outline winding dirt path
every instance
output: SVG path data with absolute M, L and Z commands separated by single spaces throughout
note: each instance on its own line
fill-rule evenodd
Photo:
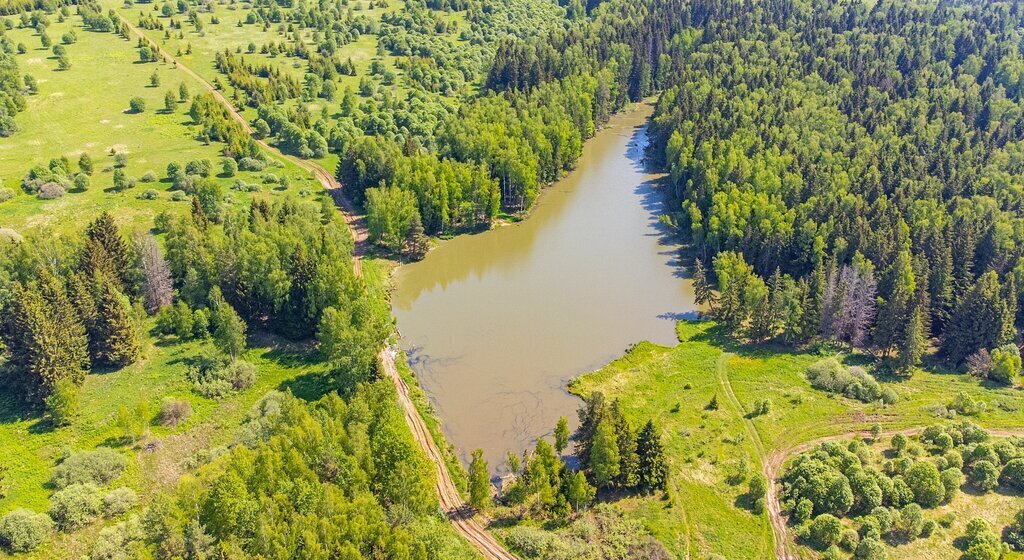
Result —
M 396 386 L 398 399 L 406 421 L 417 443 L 434 465 L 436 473 L 436 488 L 441 506 L 455 529 L 487 560 L 518 560 L 518 558 L 503 547 L 473 516 L 474 511 L 463 499 L 449 472 L 443 456 L 412 400 L 409 388 L 398 372 L 395 360 L 395 350 L 385 346 L 378 355 L 386 373 Z M 354 240 L 353 267 L 356 277 L 362 277 L 362 258 L 365 253 L 367 241 L 367 231 L 365 218 L 357 213 L 354 206 L 345 194 L 340 183 L 332 174 L 316 163 L 285 154 L 262 139 L 254 138 L 263 148 L 309 172 L 317 179 L 332 197 L 344 218 Z M 160 55 L 197 81 L 227 109 L 232 117 L 251 135 L 255 132 L 246 119 L 218 89 L 197 73 L 179 61 L 161 46 L 151 40 L 126 17 L 114 10 L 132 33 L 157 49 Z

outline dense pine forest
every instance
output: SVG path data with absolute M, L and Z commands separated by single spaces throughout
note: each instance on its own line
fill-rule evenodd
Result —
M 1015 2 L 878 3 L 872 6 L 846 2 L 782 3 L 743 6 L 732 2 L 701 2 L 686 8 L 682 17 L 694 26 L 677 37 L 672 58 L 679 81 L 660 98 L 655 122 L 656 154 L 665 159 L 679 204 L 679 225 L 691 234 L 702 260 L 718 280 L 719 296 L 704 296 L 718 318 L 742 336 L 758 340 L 776 337 L 802 342 L 819 337 L 848 343 L 891 358 L 894 371 L 907 373 L 936 340 L 943 357 L 954 366 L 1016 340 L 1021 276 L 1019 169 L 1014 162 L 1021 143 L 1020 33 L 1022 6 Z

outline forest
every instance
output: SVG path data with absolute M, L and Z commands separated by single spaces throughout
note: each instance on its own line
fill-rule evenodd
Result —
M 695 26 L 675 37 L 671 58 L 678 81 L 660 97 L 654 122 L 655 152 L 664 161 L 671 176 L 679 226 L 692 236 L 701 260 L 699 276 L 714 275 L 719 294 L 702 296 L 718 318 L 745 339 L 803 341 L 819 338 L 847 343 L 889 360 L 892 371 L 906 375 L 936 341 L 943 358 L 955 367 L 1015 340 L 1020 317 L 1021 227 L 1015 154 L 1022 144 L 1019 33 L 1022 6 L 1015 2 L 911 3 L 881 2 L 871 6 L 844 2 L 785 3 L 743 9 L 733 2 L 704 2 L 686 7 L 682 18 Z

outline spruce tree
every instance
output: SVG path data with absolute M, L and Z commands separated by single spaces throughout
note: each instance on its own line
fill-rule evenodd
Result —
M 652 421 L 649 420 L 640 431 L 637 438 L 637 451 L 639 459 L 639 476 L 638 485 L 640 489 L 646 492 L 652 492 L 658 490 L 666 491 L 667 485 L 668 469 L 660 437 Z
M 620 402 L 616 399 L 612 403 L 609 410 L 611 419 L 614 423 L 619 459 L 619 473 L 615 480 L 616 485 L 622 488 L 632 488 L 636 486 L 638 481 L 639 459 L 637 455 L 637 442 L 635 434 L 621 410 Z
M 89 240 L 100 247 L 105 254 L 113 268 L 111 279 L 119 281 L 122 289 L 127 287 L 126 282 L 128 278 L 131 264 L 131 256 L 126 242 L 120 235 L 113 218 L 109 212 L 104 212 L 88 226 L 86 232 Z
M 1007 318 L 1007 309 L 1003 299 L 998 277 L 995 271 L 988 271 L 980 277 L 966 293 L 960 297 L 953 314 L 946 328 L 942 349 L 948 359 L 954 363 L 959 364 L 968 356 L 981 349 L 996 348 L 1009 330 L 1005 324 Z
M 96 302 L 96 314 L 95 335 L 98 340 L 94 362 L 115 367 L 122 367 L 136 361 L 140 353 L 139 333 L 132 319 L 126 299 L 111 282 L 98 279 L 99 283 L 95 286 Z
M 714 313 L 714 308 L 716 301 L 716 297 L 712 290 L 707 277 L 707 272 L 701 260 L 695 259 L 692 281 L 693 282 L 694 298 L 695 303 L 699 306 L 706 306 L 710 313 Z
M 58 281 L 44 272 L 38 287 L 26 287 L 20 283 L 15 283 L 5 318 L 3 334 L 15 380 L 29 401 L 40 402 L 48 396 L 57 382 L 66 380 L 79 385 L 82 381 L 88 368 L 87 342 L 84 330 Z
M 597 427 L 606 414 L 607 404 L 603 393 L 596 391 L 584 400 L 584 405 L 578 409 L 578 415 L 580 422 L 576 435 L 575 454 L 582 465 L 588 465 L 590 460 L 590 454 Z

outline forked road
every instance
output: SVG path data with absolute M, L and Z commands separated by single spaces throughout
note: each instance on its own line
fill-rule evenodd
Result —
M 393 351 L 386 346 L 378 355 L 387 375 L 396 386 L 399 402 L 403 410 L 405 419 L 417 443 L 435 466 L 436 474 L 436 488 L 441 506 L 457 531 L 476 548 L 483 557 L 489 560 L 519 560 L 507 550 L 472 517 L 472 509 L 464 502 L 448 470 L 443 457 L 412 400 L 408 386 L 398 373 Z M 327 189 L 341 212 L 354 240 L 353 265 L 355 276 L 362 277 L 361 259 L 367 242 L 367 232 L 364 219 L 356 213 L 353 206 L 341 189 L 341 185 L 332 174 L 314 162 L 301 159 L 285 154 L 261 139 L 254 139 L 264 148 L 309 172 Z M 129 20 L 118 13 L 131 32 L 146 42 L 156 47 L 160 55 L 197 81 L 223 105 L 248 133 L 253 134 L 251 126 L 222 93 L 206 80 L 147 37 Z

